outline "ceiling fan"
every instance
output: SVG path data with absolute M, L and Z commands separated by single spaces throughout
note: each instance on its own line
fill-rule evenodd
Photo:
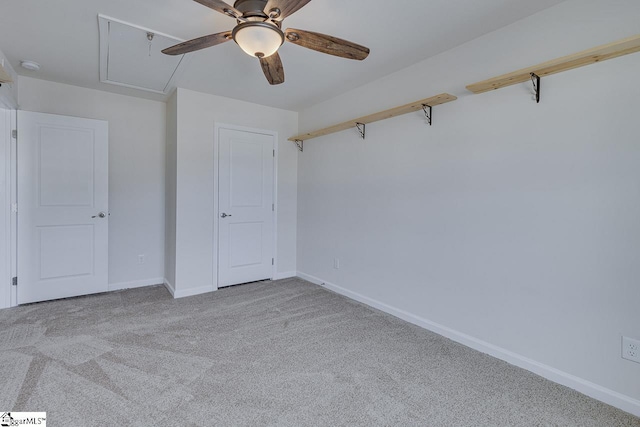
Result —
M 328 54 L 349 59 L 363 60 L 371 53 L 368 48 L 345 40 L 323 34 L 289 28 L 285 32 L 281 30 L 283 20 L 309 3 L 312 0 L 237 0 L 232 6 L 221 0 L 195 0 L 196 2 L 236 19 L 238 25 L 232 30 L 205 36 L 181 43 L 163 50 L 162 52 L 169 55 L 179 55 L 218 45 L 233 39 L 248 55 L 258 57 L 265 76 L 271 85 L 283 84 L 285 79 L 282 62 L 277 51 L 285 40 L 300 46 Z

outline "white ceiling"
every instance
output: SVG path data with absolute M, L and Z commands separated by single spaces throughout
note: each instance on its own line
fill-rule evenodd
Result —
M 246 55 L 232 42 L 190 54 L 184 71 L 177 81 L 179 87 L 297 111 L 335 96 L 350 89 L 370 82 L 561 2 L 557 0 L 314 0 L 284 21 L 283 29 L 291 27 L 324 33 L 363 44 L 371 49 L 371 55 L 363 62 L 341 59 L 309 50 L 286 42 L 280 51 L 286 74 L 286 83 L 271 87 L 265 79 L 257 60 Z M 234 20 L 190 0 L 2 0 L 0 4 L 0 47 L 19 74 L 64 83 L 164 101 L 164 96 L 99 83 L 99 38 L 97 17 L 99 13 L 184 39 L 189 39 L 234 28 Z M 35 60 L 43 66 L 40 72 L 31 72 L 18 67 L 21 59 Z

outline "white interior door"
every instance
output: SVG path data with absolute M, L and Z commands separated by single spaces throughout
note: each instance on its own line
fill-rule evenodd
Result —
M 18 118 L 18 303 L 21 304 L 108 291 L 108 122 L 20 111 Z
M 219 232 L 218 247 L 218 288 L 272 278 L 273 273 L 274 217 L 274 136 L 251 132 L 219 128 L 219 209 L 218 228 Z

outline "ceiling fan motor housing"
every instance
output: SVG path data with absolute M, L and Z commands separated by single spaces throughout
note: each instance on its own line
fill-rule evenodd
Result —
M 265 21 L 268 17 L 264 10 L 267 4 L 267 0 L 237 0 L 234 4 L 234 8 L 235 8 L 242 13 L 244 18 L 260 18 Z

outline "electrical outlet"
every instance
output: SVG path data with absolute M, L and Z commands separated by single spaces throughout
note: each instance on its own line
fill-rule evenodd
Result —
M 334 269 L 340 269 L 340 262 L 339 258 L 334 258 Z
M 138 256 L 138 264 L 141 265 L 145 263 L 145 255 L 143 254 L 139 255 Z
M 622 358 L 635 362 L 640 363 L 640 341 L 632 339 L 627 337 L 622 337 Z

